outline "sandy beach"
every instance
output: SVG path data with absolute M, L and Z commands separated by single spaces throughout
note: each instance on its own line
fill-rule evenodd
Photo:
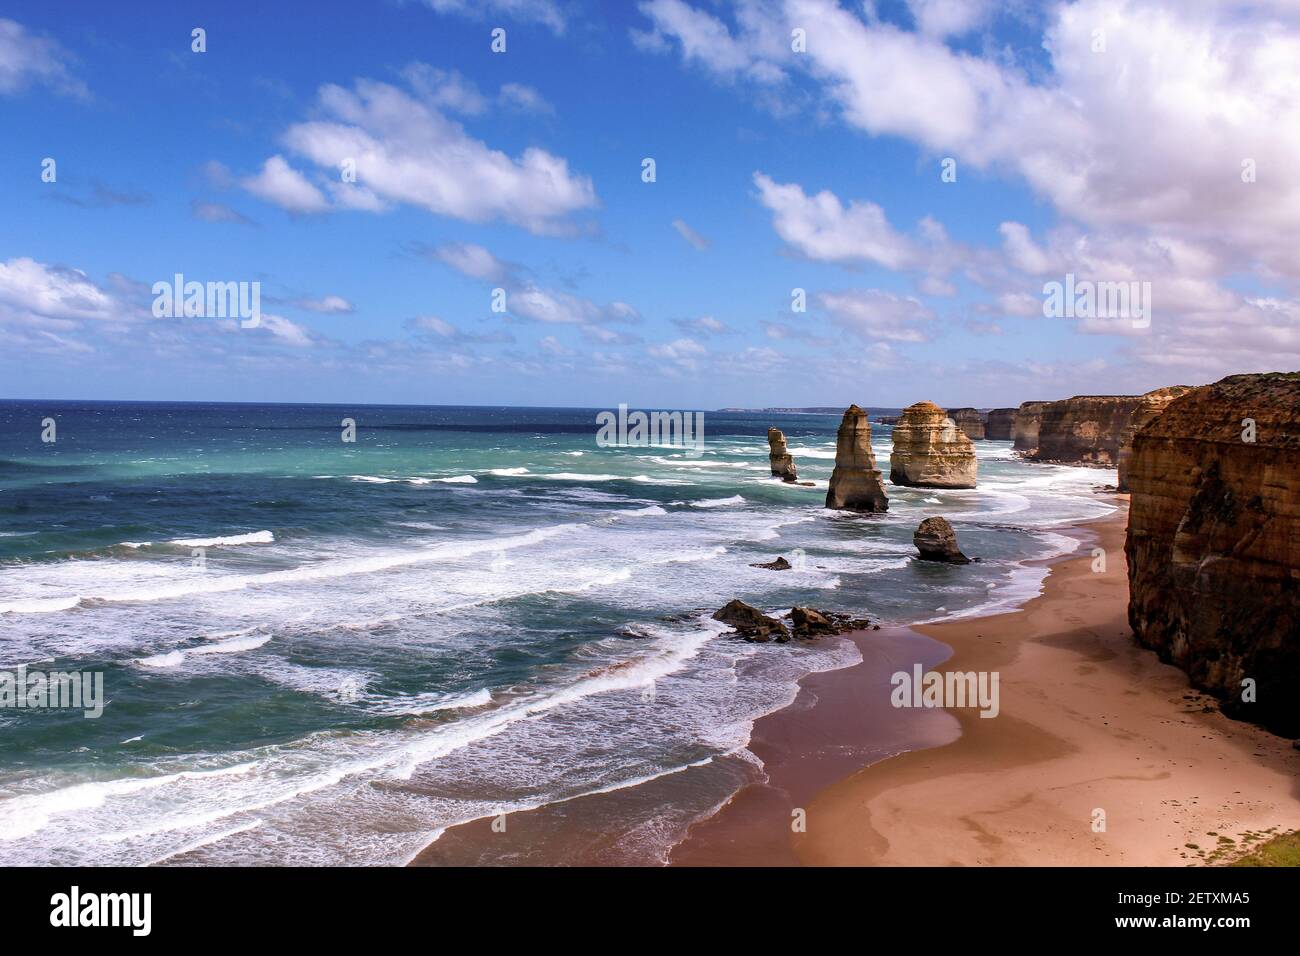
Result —
M 1300 827 L 1300 755 L 1288 741 L 1222 715 L 1212 701 L 1189 687 L 1184 674 L 1134 645 L 1126 619 L 1127 583 L 1123 546 L 1128 503 L 1117 514 L 1072 532 L 1084 538 L 1080 551 L 1053 564 L 1042 593 L 1015 612 L 917 627 L 912 632 L 953 649 L 939 670 L 999 672 L 1001 713 L 987 720 L 971 709 L 910 711 L 912 749 L 823 785 L 829 754 L 846 747 L 861 729 L 854 716 L 876 706 L 885 686 L 864 687 L 865 665 L 807 678 L 796 704 L 757 723 L 751 748 L 766 764 L 770 783 L 746 790 L 675 849 L 674 864 L 936 865 L 1191 865 L 1228 858 L 1263 832 Z M 856 635 L 865 655 L 880 638 L 896 642 L 901 635 L 883 631 Z M 806 811 L 806 832 L 793 832 L 794 810 Z M 1105 572 L 1094 572 L 1094 546 L 1105 550 Z M 1103 810 L 1105 830 L 1093 829 Z

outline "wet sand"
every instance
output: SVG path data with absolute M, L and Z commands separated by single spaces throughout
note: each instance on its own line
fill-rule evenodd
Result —
M 797 704 L 757 722 L 753 750 L 768 763 L 770 783 L 741 794 L 711 819 L 696 826 L 671 858 L 679 864 L 932 865 L 1194 865 L 1220 847 L 1242 846 L 1247 832 L 1300 827 L 1300 755 L 1288 741 L 1222 715 L 1210 699 L 1189 688 L 1184 674 L 1135 645 L 1126 621 L 1127 581 L 1123 544 L 1127 507 L 1119 513 L 1072 532 L 1085 538 L 1082 550 L 1053 564 L 1042 593 L 1016 612 L 917 627 L 912 631 L 953 648 L 940 670 L 997 671 L 1000 675 L 1000 714 L 988 720 L 973 709 L 925 710 L 916 737 L 949 740 L 879 761 L 818 789 L 805 804 L 802 797 L 826 770 L 817 728 L 852 720 L 856 707 L 870 713 L 887 688 L 864 686 L 860 667 L 809 678 Z M 797 807 L 806 811 L 806 832 L 795 832 L 791 815 Z M 1093 546 L 1105 550 L 1106 571 L 1094 572 Z M 954 739 L 944 720 L 961 726 Z

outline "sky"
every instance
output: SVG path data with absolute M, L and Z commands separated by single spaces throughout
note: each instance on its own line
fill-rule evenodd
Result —
M 7 2 L 0 16 L 0 398 L 677 407 L 938 404 L 989 407 L 1082 394 L 1124 394 L 1300 365 L 1300 8 L 1293 0 L 908 0 L 838 3 L 833 0 L 376 0 L 372 2 Z M 186 281 L 259 284 L 259 323 L 212 315 L 157 315 L 158 287 L 180 273 Z M 1047 288 L 1067 280 L 1129 288 L 1146 318 L 1100 307 L 1049 315 Z

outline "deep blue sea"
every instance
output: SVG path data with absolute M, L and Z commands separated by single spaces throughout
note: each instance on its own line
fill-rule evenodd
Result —
M 762 770 L 745 748 L 753 720 L 792 701 L 798 676 L 859 661 L 857 648 L 840 638 L 809 645 L 752 645 L 724 636 L 708 614 L 735 597 L 774 612 L 800 603 L 903 624 L 1012 606 L 1037 592 L 1044 571 L 1023 563 L 1075 547 L 1059 528 L 1113 510 L 1092 488 L 1115 481 L 1113 472 L 1021 463 L 1006 442 L 979 441 L 979 489 L 949 492 L 889 486 L 890 512 L 871 517 L 823 508 L 839 416 L 705 412 L 705 454 L 694 458 L 675 448 L 598 448 L 595 409 L 41 402 L 0 402 L 0 666 L 103 672 L 108 703 L 98 720 L 61 710 L 0 710 L 0 864 L 405 863 L 451 824 L 680 774 L 690 783 L 672 803 L 627 804 L 619 844 L 627 862 L 657 862 L 688 827 Z M 957 567 L 916 562 L 910 537 L 920 519 L 942 513 L 979 564 Z M 807 488 L 769 477 L 766 429 L 782 427 Z M 802 568 L 780 573 L 749 566 L 802 549 Z M 888 474 L 890 428 L 873 427 L 877 465 Z M 342 419 L 356 420 L 356 442 L 342 442 Z M 56 441 L 42 442 L 43 419 L 55 420 Z

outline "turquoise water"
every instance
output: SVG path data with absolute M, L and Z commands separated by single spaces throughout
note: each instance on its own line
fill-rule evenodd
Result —
M 1036 592 L 1043 573 L 1023 563 L 1073 548 L 1059 528 L 1112 510 L 1091 489 L 1114 481 L 1113 472 L 1021 463 L 1006 442 L 978 442 L 980 488 L 965 492 L 889 487 L 890 513 L 872 517 L 824 509 L 837 417 L 705 412 L 706 453 L 693 458 L 674 448 L 597 448 L 595 410 L 0 402 L 0 666 L 103 672 L 108 704 L 98 720 L 71 711 L 0 711 L 0 863 L 402 863 L 453 823 L 676 775 L 691 782 L 671 801 L 624 807 L 628 860 L 659 860 L 684 828 L 761 770 L 744 750 L 752 720 L 789 702 L 800 674 L 857 662 L 856 648 L 836 639 L 809 646 L 753 646 L 723 636 L 707 614 L 735 596 L 773 612 L 800 603 L 902 624 L 1011 606 Z M 911 532 L 930 513 L 948 516 L 976 564 L 959 568 L 915 562 Z M 806 488 L 768 477 L 766 429 L 783 427 Z M 780 574 L 748 566 L 802 549 L 802 568 Z M 888 472 L 889 428 L 872 429 L 878 464 Z M 356 419 L 356 443 L 341 441 L 343 418 Z M 40 441 L 44 418 L 56 420 L 57 441 Z

